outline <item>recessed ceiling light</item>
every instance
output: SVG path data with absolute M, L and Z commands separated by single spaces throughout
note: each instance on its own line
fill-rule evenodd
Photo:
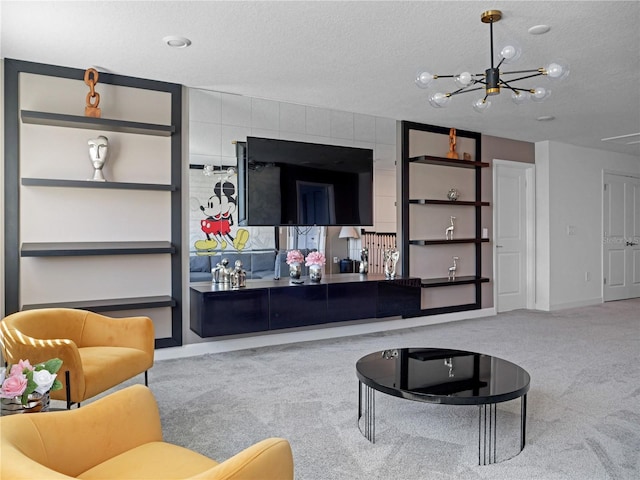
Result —
M 546 115 L 544 116 L 540 116 L 535 119 L 538 121 L 550 121 L 555 119 L 557 117 L 550 115 Z
M 167 36 L 163 38 L 163 42 L 166 43 L 169 47 L 176 48 L 185 48 L 192 44 L 188 38 L 179 36 Z
M 528 29 L 528 32 L 533 35 L 539 35 L 544 34 L 550 31 L 551 27 L 547 25 L 541 24 L 542 25 L 537 25 L 532 27 Z

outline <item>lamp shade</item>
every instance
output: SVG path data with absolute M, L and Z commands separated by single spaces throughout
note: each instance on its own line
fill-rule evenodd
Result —
M 340 231 L 339 236 L 339 238 L 359 238 L 359 235 L 357 231 L 354 227 L 343 226 Z

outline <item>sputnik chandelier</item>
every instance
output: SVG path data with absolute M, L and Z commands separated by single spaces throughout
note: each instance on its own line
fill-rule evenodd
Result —
M 459 89 L 446 93 L 439 92 L 431 94 L 428 101 L 433 107 L 442 108 L 448 105 L 452 96 L 473 91 L 484 90 L 485 94 L 483 98 L 476 99 L 472 104 L 474 110 L 480 113 L 484 112 L 491 104 L 489 97 L 500 94 L 502 88 L 510 90 L 513 102 L 517 104 L 523 104 L 530 101 L 541 102 L 547 99 L 551 93 L 549 89 L 543 87 L 525 88 L 514 85 L 515 82 L 543 75 L 552 80 L 561 80 L 567 77 L 569 73 L 569 68 L 567 64 L 560 61 L 552 62 L 543 67 L 534 69 L 511 71 L 503 71 L 499 69 L 504 65 L 515 62 L 521 56 L 521 51 L 518 46 L 512 44 L 504 46 L 500 51 L 500 59 L 498 64 L 494 66 L 494 53 L 493 24 L 502 18 L 502 12 L 498 10 L 489 10 L 481 14 L 481 21 L 490 25 L 491 67 L 486 69 L 484 73 L 472 74 L 466 71 L 456 75 L 436 75 L 422 69 L 418 71 L 415 80 L 416 85 L 421 88 L 429 88 L 434 80 L 441 78 L 453 78 Z

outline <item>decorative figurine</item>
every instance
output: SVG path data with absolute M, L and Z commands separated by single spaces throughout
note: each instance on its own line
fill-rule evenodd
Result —
M 361 274 L 365 274 L 365 276 L 368 272 L 369 265 L 368 258 L 368 248 L 364 247 L 366 248 L 362 248 L 361 253 L 361 261 L 359 267 L 359 273 Z
M 459 157 L 458 153 L 456 151 L 456 145 L 457 141 L 456 136 L 456 130 L 455 128 L 451 128 L 449 134 L 449 151 L 447 154 L 447 158 L 454 159 L 458 159 Z
M 455 224 L 454 222 L 456 218 L 455 216 L 451 216 L 450 219 L 451 225 L 445 229 L 445 239 L 448 240 L 453 240 L 454 236 Z
M 94 173 L 91 181 L 105 182 L 106 180 L 102 172 L 102 168 L 103 168 L 108 156 L 108 138 L 104 136 L 100 136 L 96 138 L 88 140 L 89 152 L 90 159 L 94 168 Z
M 228 260 L 224 257 L 216 266 L 213 270 L 213 279 L 214 283 L 229 285 L 230 281 L 230 277 L 232 270 L 228 265 Z
M 457 267 L 457 260 L 459 260 L 459 256 L 454 256 L 453 259 L 453 264 L 448 270 L 448 278 L 450 281 L 455 280 L 456 273 Z
M 100 118 L 101 116 L 101 110 L 99 107 L 100 97 L 99 93 L 95 92 L 95 86 L 98 82 L 99 75 L 96 69 L 90 68 L 85 71 L 84 82 L 89 86 L 90 90 L 86 97 L 85 116 L 89 117 Z
M 452 188 L 448 191 L 447 196 L 447 198 L 451 201 L 455 201 L 459 199 L 460 193 L 456 188 Z
M 386 279 L 394 279 L 396 275 L 396 265 L 399 258 L 399 251 L 395 248 L 390 249 L 384 249 L 384 271 Z
M 463 159 L 469 161 L 471 161 L 471 154 L 467 152 L 464 152 L 463 155 Z
M 243 268 L 243 264 L 241 260 L 236 260 L 235 262 L 233 271 L 230 273 L 230 277 L 231 287 L 235 289 L 246 287 L 246 272 Z

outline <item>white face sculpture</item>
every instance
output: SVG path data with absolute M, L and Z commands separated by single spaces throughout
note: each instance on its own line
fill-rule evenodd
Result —
M 101 136 L 94 139 L 90 139 L 88 142 L 89 148 L 89 155 L 94 166 L 96 168 L 103 165 L 107 158 L 108 152 L 108 141 L 107 137 Z

